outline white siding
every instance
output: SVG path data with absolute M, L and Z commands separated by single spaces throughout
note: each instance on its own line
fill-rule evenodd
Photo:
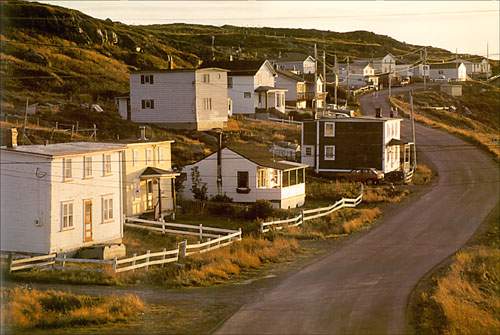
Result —
M 197 121 L 199 125 L 198 129 L 201 130 L 207 128 L 202 125 L 207 122 L 214 123 L 220 123 L 227 122 L 228 114 L 228 106 L 227 73 L 226 71 L 218 70 L 212 70 L 205 69 L 196 71 L 196 101 Z M 210 99 L 211 110 L 204 107 L 204 99 Z M 205 83 L 202 79 L 204 75 L 209 75 L 209 83 Z
M 401 120 L 397 119 L 393 120 L 389 120 L 384 123 L 384 132 L 383 171 L 385 173 L 398 170 L 400 166 L 400 146 L 385 146 L 393 139 L 401 140 L 400 139 L 401 134 L 400 131 Z
M 233 114 L 253 114 L 255 111 L 255 95 L 254 76 L 233 76 L 232 78 L 233 84 L 232 88 L 228 88 L 228 92 L 230 97 L 232 101 L 232 106 Z M 250 92 L 250 98 L 244 98 L 244 92 Z

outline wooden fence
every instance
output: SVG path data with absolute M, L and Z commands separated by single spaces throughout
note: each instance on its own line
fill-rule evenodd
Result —
M 184 241 L 180 244 L 181 256 L 188 256 L 197 253 L 202 253 L 206 252 L 226 246 L 232 244 L 233 242 L 241 240 L 241 229 L 225 236 L 220 236 L 213 240 L 209 239 L 208 241 L 204 242 L 199 241 L 198 243 L 194 244 L 188 244 L 187 241 Z
M 282 229 L 286 227 L 291 227 L 298 226 L 302 224 L 306 221 L 316 219 L 321 217 L 332 213 L 340 209 L 345 208 L 350 208 L 355 207 L 361 203 L 363 195 L 363 189 L 360 194 L 357 198 L 343 198 L 336 202 L 332 205 L 325 207 L 314 209 L 307 210 L 303 210 L 298 216 L 288 219 L 261 223 L 261 233 L 265 233 L 271 230 L 278 230 Z
M 144 268 L 149 269 L 149 266 L 156 265 L 162 265 L 164 264 L 178 261 L 179 257 L 179 248 L 173 250 L 169 250 L 163 249 L 163 251 L 157 252 L 152 253 L 148 250 L 145 254 L 141 255 L 134 254 L 131 258 L 115 259 L 113 262 L 113 268 L 116 273 L 128 271 L 133 270 L 140 268 Z

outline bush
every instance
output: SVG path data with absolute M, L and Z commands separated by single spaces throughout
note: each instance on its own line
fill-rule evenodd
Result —
M 223 195 L 216 195 L 211 197 L 210 200 L 210 201 L 214 202 L 218 202 L 229 203 L 233 202 L 233 199 L 228 196 L 225 194 Z
M 251 205 L 245 216 L 247 220 L 265 219 L 270 217 L 274 215 L 275 210 L 270 202 L 265 200 L 258 200 L 252 205 Z

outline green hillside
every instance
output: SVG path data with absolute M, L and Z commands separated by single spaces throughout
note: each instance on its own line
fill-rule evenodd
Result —
M 215 39 L 215 58 L 228 59 L 230 54 L 243 59 L 275 57 L 280 53 L 294 52 L 311 53 L 315 42 L 320 50 L 325 49 L 330 63 L 335 52 L 340 58 L 346 55 L 353 57 L 378 57 L 390 52 L 396 55 L 415 50 L 418 46 L 403 43 L 389 37 L 365 31 L 343 33 L 306 29 L 253 28 L 230 26 L 219 27 L 202 25 L 180 24 L 133 26 L 107 20 L 96 19 L 75 10 L 32 2 L 2 1 L 0 71 L 3 81 L 2 110 L 10 113 L 23 110 L 26 98 L 33 102 L 63 103 L 68 101 L 77 102 L 96 102 L 113 109 L 113 97 L 128 91 L 128 72 L 132 69 L 157 68 L 167 68 L 170 56 L 174 67 L 195 67 L 203 61 L 212 57 L 212 35 Z M 429 57 L 449 57 L 449 51 L 429 47 Z

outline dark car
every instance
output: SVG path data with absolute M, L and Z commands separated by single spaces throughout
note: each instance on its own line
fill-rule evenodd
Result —
M 369 184 L 377 184 L 381 182 L 384 178 L 384 173 L 373 168 L 357 168 L 359 169 L 354 169 L 349 172 L 344 176 L 349 180 L 361 182 Z

